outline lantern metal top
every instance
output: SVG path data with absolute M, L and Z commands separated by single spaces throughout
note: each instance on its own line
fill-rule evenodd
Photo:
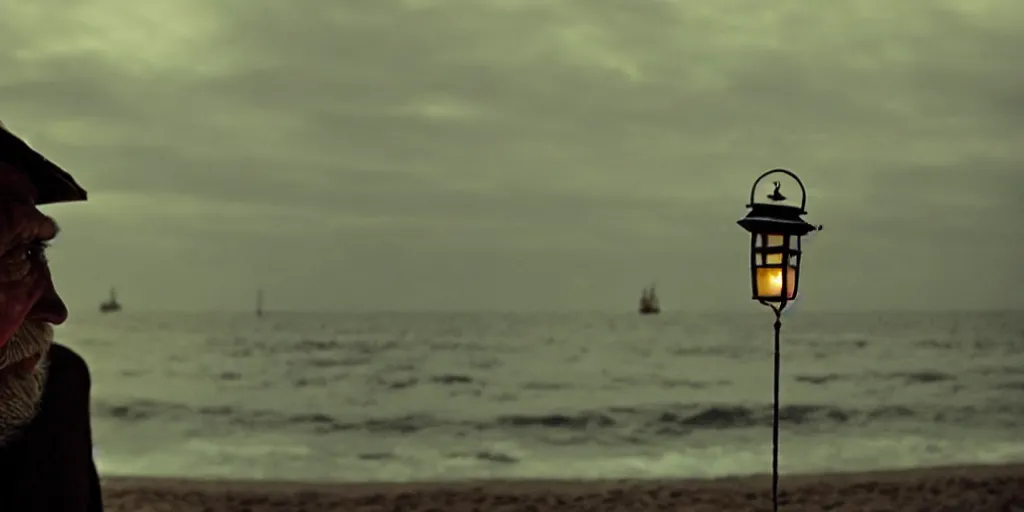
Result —
M 802 217 L 806 213 L 806 189 L 798 176 L 786 169 L 774 169 L 764 173 L 756 179 L 751 189 L 749 202 L 746 206 L 751 209 L 749 213 L 737 223 L 752 233 L 763 233 L 784 234 L 802 236 L 818 228 L 806 222 Z M 776 173 L 788 175 L 797 183 L 801 190 L 800 207 L 778 203 L 787 199 L 781 192 L 781 183 L 776 180 L 774 191 L 767 196 L 772 203 L 759 202 L 755 201 L 756 190 L 759 183 L 766 177 Z

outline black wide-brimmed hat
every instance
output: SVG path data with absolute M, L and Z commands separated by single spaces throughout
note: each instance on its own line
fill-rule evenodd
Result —
M 12 133 L 0 121 L 0 164 L 7 164 L 20 171 L 25 173 L 37 192 L 37 205 L 65 202 L 82 201 L 87 200 L 87 193 L 66 171 L 37 152 L 21 139 Z

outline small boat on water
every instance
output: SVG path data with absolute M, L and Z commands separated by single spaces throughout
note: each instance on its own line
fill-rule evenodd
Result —
M 639 313 L 642 315 L 660 314 L 660 302 L 656 293 L 655 286 L 653 283 L 652 285 L 642 290 L 639 306 Z
M 105 314 L 118 312 L 122 310 L 122 305 L 118 302 L 116 294 L 116 289 L 111 288 L 110 293 L 110 297 L 105 301 L 100 304 L 99 309 L 100 312 Z

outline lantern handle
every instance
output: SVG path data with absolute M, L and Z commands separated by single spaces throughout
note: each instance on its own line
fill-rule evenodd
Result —
M 766 177 L 772 174 L 779 173 L 785 174 L 791 177 L 799 185 L 801 192 L 801 203 L 800 207 L 801 213 L 806 214 L 806 190 L 804 185 L 798 176 L 789 170 L 778 168 L 764 173 L 756 179 L 751 189 L 748 207 L 752 206 L 755 202 L 754 198 L 758 184 Z

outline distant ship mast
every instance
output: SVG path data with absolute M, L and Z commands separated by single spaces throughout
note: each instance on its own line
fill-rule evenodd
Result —
M 656 293 L 655 286 L 653 283 L 651 286 L 643 289 L 640 300 L 639 309 L 639 313 L 642 315 L 660 314 L 660 303 Z
M 263 307 L 264 297 L 263 290 L 259 289 L 257 292 L 256 301 L 256 308 L 255 313 L 257 317 L 261 317 L 264 315 L 264 311 Z
M 101 313 L 112 313 L 121 311 L 122 307 L 120 303 L 118 302 L 115 288 L 110 288 L 110 296 L 108 300 L 101 303 L 99 309 Z

